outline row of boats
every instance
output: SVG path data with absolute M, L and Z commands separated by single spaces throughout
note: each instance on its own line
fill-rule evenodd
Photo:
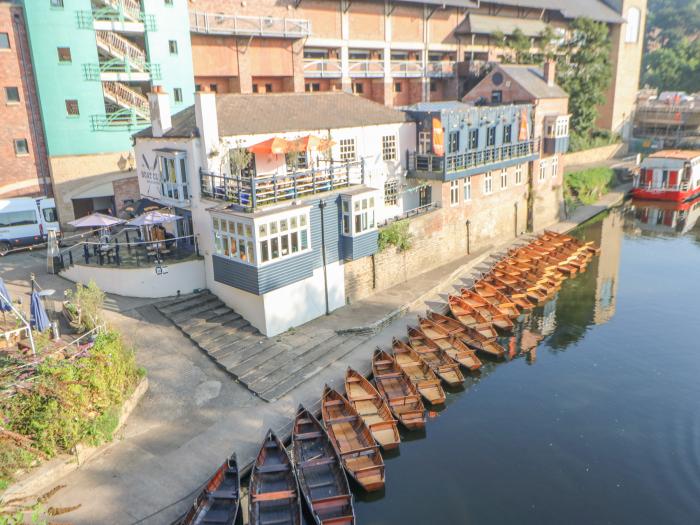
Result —
M 309 409 L 299 406 L 293 426 L 290 454 L 274 432 L 268 431 L 252 469 L 249 486 L 248 511 L 250 525 L 301 524 L 301 504 L 303 498 L 316 524 L 334 525 L 355 523 L 352 495 L 346 474 L 366 491 L 381 490 L 385 482 L 385 467 L 380 449 L 391 450 L 400 445 L 399 424 L 410 430 L 425 428 L 425 404 L 440 405 L 447 399 L 443 386 L 458 386 L 465 381 L 463 371 L 472 372 L 483 366 L 478 354 L 492 358 L 502 358 L 506 352 L 496 340 L 499 333 L 514 329 L 513 319 L 547 300 L 557 292 L 565 278 L 584 271 L 598 248 L 569 236 L 548 231 L 525 246 L 513 249 L 470 288 L 448 297 L 449 316 L 433 311 L 418 319 L 418 325 L 408 327 L 408 342 L 394 338 L 390 352 L 377 348 L 372 357 L 373 382 L 351 368 L 346 369 L 345 395 L 326 385 L 321 400 L 322 424 Z M 240 505 L 240 478 L 236 457 L 232 456 L 217 470 L 181 523 L 185 525 L 204 524 L 234 524 Z

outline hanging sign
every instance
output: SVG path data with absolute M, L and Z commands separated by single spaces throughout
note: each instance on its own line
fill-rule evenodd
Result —
M 520 119 L 519 137 L 518 138 L 520 142 L 525 141 L 529 139 L 530 135 L 528 118 L 527 117 L 527 111 L 524 109 L 522 109 Z
M 433 153 L 438 156 L 444 156 L 444 133 L 440 119 L 433 117 L 432 120 L 432 131 Z

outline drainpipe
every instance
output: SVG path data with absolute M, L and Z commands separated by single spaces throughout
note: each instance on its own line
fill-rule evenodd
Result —
M 514 235 L 517 239 L 518 235 L 518 202 L 514 202 Z
M 319 200 L 319 205 L 321 217 L 321 233 L 323 274 L 324 282 L 324 291 L 325 305 L 326 315 L 329 315 L 330 311 L 329 309 L 328 288 L 328 282 L 326 265 L 327 263 L 326 251 L 325 236 L 325 232 L 324 209 L 327 206 L 323 199 Z
M 467 253 L 469 256 L 470 252 L 470 227 L 471 221 L 469 220 L 466 221 L 467 235 Z

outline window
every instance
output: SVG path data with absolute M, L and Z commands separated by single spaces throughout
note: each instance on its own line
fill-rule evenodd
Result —
M 523 165 L 521 164 L 516 166 L 515 171 L 515 184 L 518 185 L 522 184 L 523 180 Z
M 478 129 L 474 129 L 469 132 L 469 149 L 473 150 L 478 148 L 479 142 L 479 131 Z
M 501 190 L 505 190 L 507 188 L 508 180 L 508 176 L 507 171 L 506 169 L 502 169 L 500 175 L 500 184 Z
M 211 83 L 210 86 L 210 90 L 215 93 L 219 92 L 218 91 L 218 85 L 215 83 Z
M 8 33 L 4 32 L 0 32 L 0 49 L 8 49 L 10 48 L 9 37 Z
M 496 133 L 496 126 L 492 126 L 488 128 L 487 133 L 487 147 L 490 147 L 495 145 Z
M 173 6 L 173 0 L 164 0 L 164 5 L 167 6 Z
M 159 157 L 159 162 L 161 169 L 161 193 L 163 197 L 181 201 L 189 199 L 189 193 L 186 163 L 186 157 L 184 153 L 166 156 L 164 155 Z
M 398 205 L 398 179 L 393 179 L 385 182 L 384 189 L 384 202 L 386 206 L 394 206 Z
M 65 100 L 66 111 L 68 116 L 79 116 L 79 108 L 78 101 L 74 99 L 67 99 L 69 100 Z
M 558 174 L 558 157 L 554 156 L 552 159 L 551 164 L 551 168 L 552 178 L 556 178 Z
M 258 93 L 259 91 L 258 85 L 257 84 L 253 84 L 252 87 L 252 92 L 254 93 Z
M 468 177 L 464 179 L 463 185 L 463 189 L 464 201 L 466 202 L 471 201 L 471 177 Z
M 316 92 L 320 91 L 320 83 L 308 83 L 308 81 L 305 85 L 305 91 L 310 92 Z
M 62 8 L 64 7 L 64 3 L 63 0 L 50 0 L 50 6 L 54 8 Z
M 355 138 L 349 139 L 340 139 L 340 160 L 343 162 L 354 162 L 356 159 Z
M 432 146 L 432 141 L 430 132 L 424 131 L 418 132 L 418 154 L 430 154 Z
M 539 180 L 541 181 L 545 180 L 546 176 L 546 174 L 547 164 L 545 160 L 541 160 L 539 166 Z
M 492 193 L 492 174 L 491 172 L 487 172 L 484 176 L 484 195 L 488 195 Z
M 182 94 L 182 89 L 180 88 L 174 88 L 174 101 L 177 103 L 182 103 L 183 99 Z
M 451 131 L 448 135 L 448 153 L 456 153 L 459 148 L 459 141 L 460 135 L 459 131 Z
M 43 212 L 44 220 L 49 223 L 58 221 L 56 208 L 45 208 L 41 211 Z
M 627 12 L 627 21 L 625 37 L 625 43 L 635 43 L 638 41 L 639 35 L 641 17 L 641 13 L 639 9 L 635 7 L 631 7 Z
M 260 250 L 259 259 L 261 264 L 274 261 L 306 251 L 310 248 L 309 237 L 309 224 L 308 211 L 300 214 L 288 215 L 256 224 L 257 238 L 253 239 L 252 225 L 244 224 L 246 230 L 241 230 L 241 223 L 236 224 L 236 235 L 240 247 L 241 239 L 245 240 L 248 260 L 240 259 L 247 263 L 255 264 L 254 246 L 256 239 Z
M 251 222 L 247 221 L 229 220 L 222 218 L 212 217 L 215 243 L 215 250 L 217 254 L 251 264 L 255 264 L 255 255 L 253 233 L 253 226 Z
M 270 83 L 266 83 L 265 86 L 265 91 L 266 93 L 270 93 L 273 92 L 273 85 Z
M 28 143 L 26 139 L 14 139 L 14 146 L 15 154 L 19 156 L 20 155 L 28 155 L 29 153 L 28 147 Z
M 430 92 L 436 92 L 437 90 L 437 83 L 433 80 L 431 79 L 429 84 L 430 86 Z
M 17 87 L 5 87 L 5 97 L 7 103 L 20 103 L 20 96 L 19 91 Z
M 502 139 L 503 144 L 510 144 L 512 141 L 512 125 L 508 124 L 503 126 L 503 141 Z
M 450 205 L 453 206 L 457 205 L 459 202 L 459 180 L 451 180 L 450 183 Z
M 350 236 L 351 234 L 351 226 L 352 222 L 350 208 L 350 200 L 343 200 L 342 203 L 343 227 L 343 235 Z
M 397 94 L 398 93 L 402 92 L 402 83 L 400 82 L 395 82 L 394 85 L 394 90 Z
M 58 47 L 57 50 L 59 63 L 70 63 L 72 62 L 72 58 L 71 51 L 69 47 Z
M 356 94 L 363 94 L 364 90 L 363 84 L 358 82 L 354 83 L 353 84 L 353 93 Z
M 382 137 L 382 159 L 385 161 L 392 161 L 396 160 L 396 135 L 387 135 Z
M 491 94 L 491 103 L 494 104 L 500 104 L 502 101 L 502 91 L 500 90 L 493 90 Z
M 169 49 L 169 53 L 172 55 L 177 55 L 178 53 L 178 45 L 176 40 L 169 40 L 168 43 Z
M 373 197 L 359 197 L 352 200 L 352 204 L 353 228 L 352 235 L 357 235 L 375 228 L 375 198 Z M 344 218 L 343 220 L 345 225 L 346 218 Z M 345 205 L 343 208 L 345 215 Z
M 0 213 L 0 227 L 7 227 L 37 224 L 38 220 L 35 212 L 31 210 L 26 211 L 21 211 Z

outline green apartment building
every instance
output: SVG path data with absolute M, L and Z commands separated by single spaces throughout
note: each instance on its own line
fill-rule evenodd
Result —
M 132 153 L 131 134 L 149 124 L 148 93 L 154 85 L 162 86 L 170 96 L 171 111 L 175 113 L 193 104 L 194 88 L 191 48 L 186 0 L 24 0 L 25 19 L 52 181 L 62 223 L 94 211 L 105 210 L 119 211 L 126 199 L 138 198 L 138 185 L 135 178 L 135 160 Z

